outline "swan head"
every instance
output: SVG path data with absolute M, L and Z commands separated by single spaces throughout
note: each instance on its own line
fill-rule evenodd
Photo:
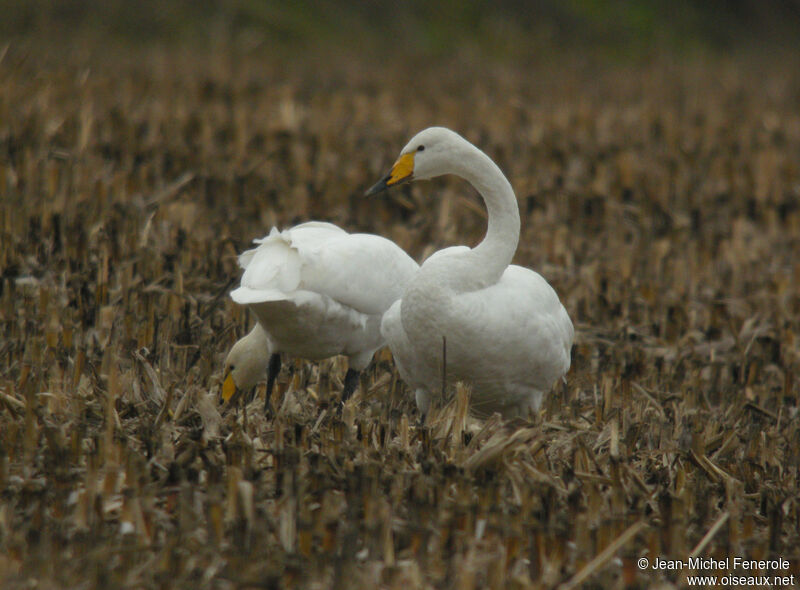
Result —
M 390 187 L 414 180 L 427 179 L 452 172 L 453 163 L 457 158 L 457 150 L 465 144 L 469 145 L 460 135 L 444 127 L 430 127 L 416 134 L 403 149 L 397 160 L 388 174 L 366 192 L 367 197 L 373 195 Z
M 250 333 L 236 342 L 228 353 L 225 362 L 224 377 L 221 394 L 221 403 L 227 403 L 239 397 L 240 393 L 252 390 L 258 382 L 264 379 L 271 353 L 271 346 L 268 335 L 260 325 L 256 325 Z

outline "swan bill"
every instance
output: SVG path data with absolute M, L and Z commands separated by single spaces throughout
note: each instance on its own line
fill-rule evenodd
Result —
M 390 187 L 413 179 L 414 163 L 414 152 L 410 152 L 402 155 L 395 163 L 389 173 L 365 193 L 365 196 L 371 196 L 380 192 Z
M 226 403 L 230 401 L 234 396 L 236 394 L 237 388 L 231 371 L 228 371 L 225 377 L 222 387 L 222 401 Z

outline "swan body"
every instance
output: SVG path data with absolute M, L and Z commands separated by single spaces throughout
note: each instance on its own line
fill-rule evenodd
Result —
M 367 366 L 376 350 L 386 343 L 379 329 L 382 315 L 391 304 L 400 297 L 406 285 L 418 269 L 418 264 L 390 240 L 372 234 L 350 234 L 333 224 L 321 222 L 307 222 L 282 231 L 274 227 L 267 237 L 255 241 L 258 245 L 240 255 L 239 262 L 244 269 L 240 286 L 231 293 L 233 301 L 251 308 L 259 324 L 232 348 L 226 363 L 226 383 L 223 387 L 223 398 L 227 400 L 237 390 L 254 386 L 269 364 L 268 392 L 280 366 L 279 352 L 310 360 L 319 360 L 340 354 L 348 357 L 349 367 L 343 397 L 348 396 L 357 383 L 357 373 Z
M 447 365 L 447 383 L 466 382 L 472 386 L 471 408 L 474 414 L 485 416 L 498 411 L 506 417 L 521 416 L 539 409 L 543 396 L 569 370 L 574 331 L 572 322 L 552 287 L 536 272 L 510 263 L 518 244 L 520 223 L 518 206 L 512 188 L 500 170 L 488 156 L 457 134 L 447 129 L 434 126 L 417 134 L 403 150 L 391 172 L 367 193 L 371 194 L 408 180 L 455 174 L 469 181 L 483 197 L 488 211 L 488 229 L 485 239 L 475 248 L 453 247 L 437 252 L 425 261 L 402 295 L 384 314 L 381 331 L 391 349 L 401 377 L 414 389 L 418 407 L 423 415 L 427 413 L 432 395 L 441 391 L 443 364 Z M 445 345 L 446 363 L 443 363 L 443 341 Z

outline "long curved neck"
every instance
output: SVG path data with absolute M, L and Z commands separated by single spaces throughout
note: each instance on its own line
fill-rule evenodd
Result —
M 518 245 L 520 229 L 519 209 L 512 187 L 497 165 L 483 152 L 465 140 L 452 152 L 450 172 L 465 179 L 479 192 L 487 207 L 488 219 L 487 233 L 481 243 L 471 250 L 444 258 L 436 264 L 431 264 L 430 273 L 432 281 L 460 292 L 478 289 L 496 283 L 510 263 Z M 423 266 L 420 278 L 426 280 L 427 269 Z
M 473 146 L 469 145 L 474 155 L 461 161 L 460 175 L 469 182 L 481 195 L 487 207 L 488 219 L 487 233 L 482 242 L 472 250 L 479 263 L 499 278 L 510 263 L 518 246 L 520 227 L 519 209 L 513 189 L 501 170 L 486 154 Z
M 274 347 L 267 332 L 260 323 L 256 323 L 251 331 L 239 341 L 244 348 L 248 357 L 248 363 L 262 372 L 266 367 L 268 363 Z

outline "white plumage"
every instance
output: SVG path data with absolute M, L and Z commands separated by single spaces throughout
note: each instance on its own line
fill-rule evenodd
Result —
M 385 188 L 408 180 L 430 178 L 445 174 L 455 174 L 469 181 L 483 197 L 488 211 L 488 229 L 485 239 L 475 248 L 457 247 L 439 251 L 425 261 L 399 300 L 384 314 L 381 331 L 391 349 L 402 378 L 415 390 L 417 404 L 424 415 L 428 412 L 431 396 L 441 391 L 444 337 L 446 341 L 447 382 L 463 381 L 472 386 L 471 411 L 484 416 L 497 411 L 508 417 L 523 415 L 540 407 L 543 395 L 568 371 L 574 332 L 572 322 L 552 287 L 536 271 L 510 264 L 518 244 L 520 223 L 518 206 L 512 188 L 500 170 L 488 156 L 457 134 L 447 129 L 433 127 L 420 132 L 406 146 L 389 174 L 367 193 L 373 194 Z
M 386 309 L 399 298 L 408 282 L 418 269 L 418 264 L 390 240 L 372 234 L 350 234 L 330 223 L 308 222 L 283 231 L 273 228 L 267 237 L 255 241 L 258 246 L 241 254 L 239 261 L 244 270 L 240 286 L 231 293 L 233 301 L 251 308 L 260 324 L 232 348 L 226 361 L 226 383 L 223 387 L 223 397 L 227 400 L 235 390 L 251 388 L 262 376 L 269 363 L 270 369 L 269 391 L 279 364 L 278 352 L 310 360 L 319 360 L 341 354 L 350 359 L 345 398 L 356 384 L 357 373 L 367 366 L 375 351 L 386 343 L 380 333 L 381 318 Z

